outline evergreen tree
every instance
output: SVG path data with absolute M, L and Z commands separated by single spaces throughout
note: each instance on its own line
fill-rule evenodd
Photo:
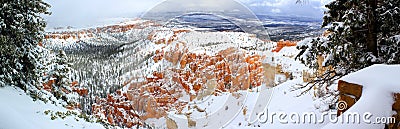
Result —
M 380 38 L 379 46 L 378 50 L 379 54 L 384 62 L 390 64 L 399 64 L 400 62 L 400 35 L 400 22 L 399 24 L 400 18 L 400 0 L 386 0 L 377 10 L 377 11 L 379 15 L 377 20 L 379 25 L 380 25 L 378 29 L 381 33 L 378 34 L 378 38 Z
M 61 99 L 67 102 L 69 99 L 66 94 L 72 92 L 71 86 L 71 82 L 72 70 L 71 65 L 68 61 L 68 59 L 64 51 L 60 50 L 54 58 L 51 53 L 50 55 L 49 53 L 49 61 L 47 64 L 48 68 L 47 70 L 47 74 L 45 77 L 44 81 L 47 82 L 51 80 L 55 81 L 56 82 L 52 84 L 52 88 L 51 92 L 57 99 Z
M 58 81 L 57 80 L 57 85 L 66 89 L 70 89 L 71 81 L 71 72 L 72 70 L 71 65 L 68 61 L 68 59 L 64 51 L 60 50 L 58 54 L 57 53 L 56 61 L 57 65 L 56 69 L 56 73 L 55 75 Z
M 328 69 L 324 74 L 317 76 L 317 78 L 306 85 L 298 87 L 298 89 L 305 89 L 303 93 L 307 92 L 313 88 L 319 88 L 322 93 L 317 96 L 322 97 L 326 97 L 329 91 L 328 87 L 332 85 L 334 81 L 345 75 L 377 63 L 386 63 L 388 64 L 399 63 L 399 58 L 400 54 L 399 49 L 399 35 L 400 29 L 399 16 L 400 0 L 334 0 L 325 7 L 329 9 L 325 13 L 324 19 L 322 27 L 325 27 L 330 34 L 326 37 L 320 37 L 298 43 L 298 47 L 302 50 L 296 58 L 301 60 L 305 64 L 311 68 L 316 69 L 319 67 L 317 61 L 317 56 L 323 56 L 325 59 L 321 66 L 332 66 L 332 69 Z
M 50 14 L 46 11 L 50 6 L 41 0 L 2 0 L 0 3 L 0 71 L 0 86 L 11 85 L 17 86 L 29 92 L 39 88 L 41 81 L 41 77 L 43 74 L 43 66 L 40 61 L 42 48 L 37 45 L 41 41 L 45 25 L 44 19 L 39 16 L 42 14 Z

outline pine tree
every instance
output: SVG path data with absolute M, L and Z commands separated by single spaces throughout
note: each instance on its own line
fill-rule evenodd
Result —
M 383 57 L 381 57 L 384 62 L 390 64 L 400 64 L 400 31 L 400 23 L 399 25 L 400 17 L 400 0 L 386 0 L 384 4 L 377 9 L 378 15 L 379 13 L 378 24 L 382 25 L 377 29 L 381 32 L 378 36 L 381 39 L 379 43 L 380 47 L 378 49 L 379 54 Z
M 52 92 L 57 99 L 61 99 L 60 98 L 65 101 L 69 100 L 68 99 L 66 95 L 66 93 L 72 92 L 71 85 L 71 75 L 72 70 L 71 65 L 68 61 L 68 59 L 64 51 L 60 50 L 57 54 L 55 60 L 55 65 L 53 66 L 53 70 L 49 73 L 51 73 L 50 76 L 55 78 L 55 83 L 53 86 Z
M 42 48 L 37 45 L 43 37 L 42 35 L 45 25 L 44 19 L 39 16 L 42 14 L 50 14 L 46 11 L 50 6 L 41 0 L 2 0 L 0 3 L 0 71 L 0 86 L 11 85 L 17 86 L 29 92 L 34 91 L 40 87 L 40 79 L 43 74 L 43 66 L 40 61 Z
M 345 75 L 377 63 L 389 63 L 387 64 L 399 63 L 399 58 L 400 54 L 399 50 L 399 35 L 400 29 L 399 16 L 400 0 L 359 0 L 355 1 L 341 0 L 334 0 L 325 7 L 329 9 L 325 13 L 324 19 L 322 27 L 325 27 L 330 34 L 326 37 L 320 37 L 309 40 L 306 40 L 298 44 L 298 48 L 302 50 L 296 58 L 301 60 L 305 64 L 311 68 L 316 69 L 319 67 L 317 61 L 317 56 L 323 56 L 325 59 L 321 66 L 332 66 L 332 69 L 328 69 L 324 74 L 317 76 L 317 78 L 306 85 L 298 87 L 298 89 L 305 89 L 303 94 L 316 87 L 324 91 L 317 96 L 321 97 L 325 97 L 329 94 L 331 94 L 328 87 L 332 85 L 334 81 Z

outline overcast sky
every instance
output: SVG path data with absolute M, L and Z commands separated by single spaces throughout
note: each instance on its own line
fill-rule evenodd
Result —
M 88 27 L 118 22 L 126 18 L 134 18 L 139 16 L 149 10 L 153 7 L 163 2 L 165 0 L 44 0 L 52 6 L 50 10 L 53 14 L 45 17 L 48 23 L 48 28 L 69 26 L 78 27 Z M 323 6 L 332 0 L 306 0 L 306 3 L 296 4 L 296 0 L 238 0 L 253 11 L 254 13 L 259 14 L 289 15 L 307 16 L 308 17 L 317 18 L 322 17 L 324 8 Z

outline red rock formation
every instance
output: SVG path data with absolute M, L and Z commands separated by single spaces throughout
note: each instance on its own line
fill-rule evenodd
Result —
M 148 35 L 147 39 L 152 41 L 156 44 L 169 44 L 177 40 L 180 33 L 186 33 L 191 31 L 189 30 L 181 29 L 177 29 L 175 30 L 158 30 L 153 32 L 149 35 Z M 170 33 L 173 35 L 169 37 L 164 37 L 161 39 L 156 39 L 154 38 L 158 35 L 156 34 L 161 34 L 164 33 Z
M 123 94 L 120 90 L 116 94 L 112 95 L 108 94 L 107 99 L 104 99 L 96 98 L 96 102 L 92 107 L 92 113 L 96 116 L 100 117 L 101 116 L 105 116 L 108 122 L 112 125 L 122 125 L 122 126 L 130 128 L 134 125 L 143 125 L 143 124 L 140 119 L 140 116 L 134 112 L 133 105 L 132 107 L 132 102 L 127 99 L 127 94 Z
M 55 82 L 55 80 L 49 80 L 48 82 L 43 84 L 43 89 L 47 91 L 51 92 L 52 86 Z
M 196 93 L 207 88 L 205 84 L 209 80 L 215 78 L 217 82 L 216 89 L 214 93 L 216 96 L 220 92 L 243 90 L 249 88 L 250 83 L 253 87 L 262 85 L 263 79 L 262 75 L 263 69 L 261 63 L 261 57 L 257 55 L 235 54 L 236 50 L 231 50 L 212 56 L 201 54 L 197 54 L 184 52 L 180 52 L 181 56 L 180 59 L 172 56 L 174 52 L 165 51 L 165 59 L 172 62 L 175 61 L 180 63 L 180 68 L 190 67 L 190 70 L 178 69 L 171 69 L 171 78 L 166 78 L 165 73 L 161 72 L 153 72 L 152 77 L 147 77 L 145 82 L 137 83 L 123 83 L 130 86 L 127 92 L 118 91 L 112 95 L 108 95 L 106 99 L 97 99 L 96 104 L 93 105 L 93 114 L 103 114 L 111 124 L 119 124 L 127 127 L 131 127 L 135 125 L 142 125 L 141 121 L 150 118 L 158 118 L 166 115 L 166 111 L 173 109 L 177 109 L 180 113 L 188 102 L 177 101 L 183 92 L 195 91 Z M 237 62 L 229 62 L 234 60 L 236 56 L 241 58 L 236 60 Z M 191 94 L 191 100 L 195 99 L 196 95 Z M 239 73 L 237 76 L 233 77 L 231 73 Z M 155 52 L 158 53 L 163 53 L 164 49 Z M 236 63 L 240 63 L 245 65 L 231 65 Z M 132 112 L 143 112 L 140 115 Z M 174 49 L 171 51 L 177 51 L 183 49 Z M 178 47 L 184 47 L 184 45 L 178 45 Z M 247 85 L 242 82 L 248 82 Z
M 88 95 L 88 91 L 89 92 L 87 88 L 77 88 L 73 87 L 72 90 L 72 91 L 77 93 L 81 96 L 85 96 Z
M 73 81 L 71 84 L 72 87 L 74 87 L 80 84 L 76 81 Z
M 125 32 L 129 31 L 133 29 L 142 29 L 151 26 L 160 26 L 151 21 L 144 21 L 146 22 L 132 24 L 120 25 L 112 25 L 101 27 L 85 29 L 74 31 L 55 32 L 51 33 L 45 34 L 44 38 L 47 39 L 61 39 L 65 40 L 69 38 L 71 38 L 75 40 L 79 40 L 84 37 L 92 38 L 94 33 L 118 33 Z
M 297 42 L 287 41 L 281 40 L 277 42 L 277 48 L 271 51 L 274 52 L 279 52 L 282 48 L 283 50 L 283 46 L 284 47 L 296 46 L 297 44 Z
M 154 55 L 153 59 L 156 63 L 161 60 L 163 59 L 164 55 L 164 51 L 162 50 L 156 50 L 155 57 Z

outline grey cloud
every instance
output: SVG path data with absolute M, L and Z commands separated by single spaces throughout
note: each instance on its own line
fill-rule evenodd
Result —
M 53 14 L 50 16 L 44 16 L 48 22 L 48 28 L 64 26 L 83 27 L 87 27 L 100 25 L 114 23 L 122 18 L 132 18 L 137 17 L 151 8 L 162 2 L 164 0 L 45 0 L 52 6 L 50 10 Z M 309 2 L 304 4 L 295 4 L 295 0 L 240 0 L 254 12 L 260 14 L 270 14 L 293 15 L 297 15 L 315 17 L 321 17 L 323 12 L 320 7 L 322 7 L 321 3 L 325 3 L 332 0 L 309 0 Z M 190 8 L 195 9 L 199 7 L 208 7 L 209 9 L 222 10 L 232 8 L 231 6 L 238 6 L 233 4 L 229 6 L 229 0 L 172 0 L 175 2 L 179 2 L 178 5 L 185 5 L 185 9 Z M 170 7 L 177 11 L 180 6 Z

